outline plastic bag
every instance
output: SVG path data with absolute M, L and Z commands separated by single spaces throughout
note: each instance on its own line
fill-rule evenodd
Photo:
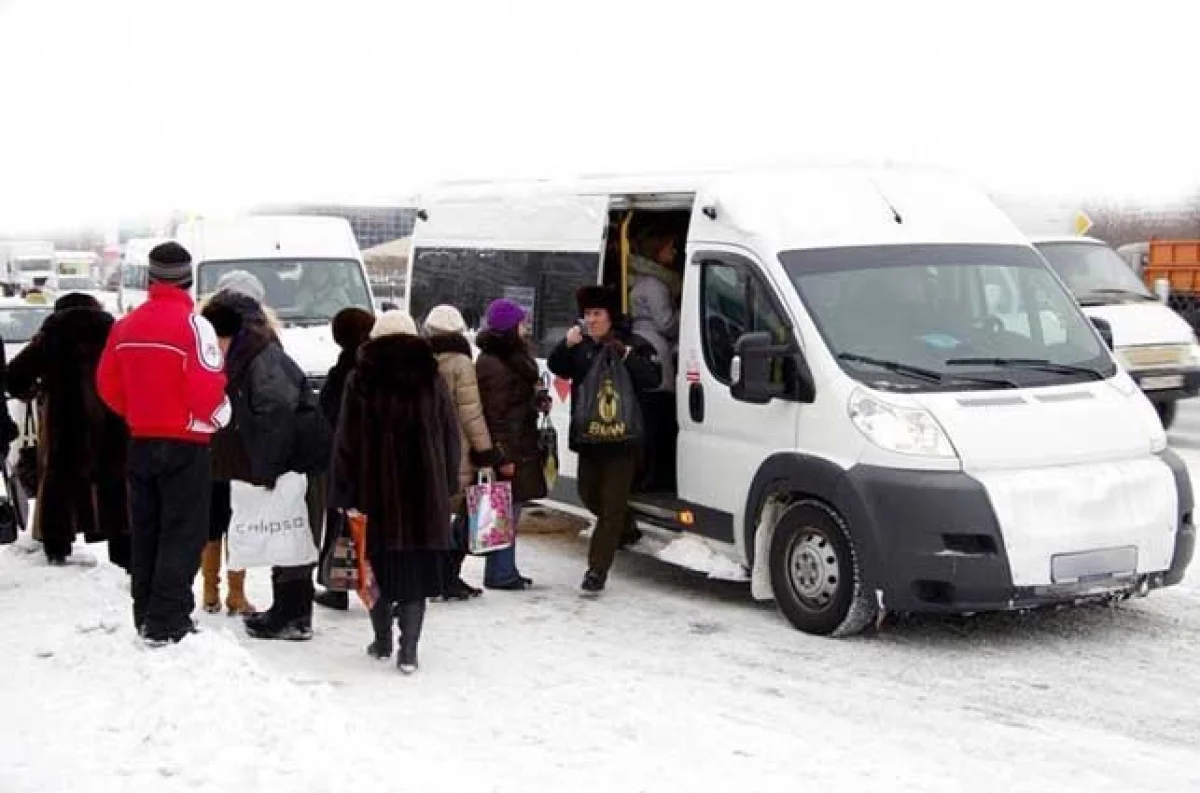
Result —
M 559 468 L 558 435 L 551 421 L 550 415 L 543 415 L 538 437 L 539 450 L 547 491 L 552 490 L 556 484 Z
M 597 354 L 589 371 L 584 380 L 572 405 L 571 438 L 573 446 L 592 446 L 626 444 L 641 440 L 643 435 L 643 419 L 632 379 L 622 360 L 611 348 L 606 346 Z
M 318 552 L 313 540 L 306 501 L 307 477 L 302 474 L 290 472 L 280 476 L 272 490 L 237 481 L 231 482 L 231 502 L 232 514 L 228 534 L 228 569 L 239 570 L 266 567 L 288 567 L 312 564 L 317 561 Z
M 468 510 L 468 549 L 471 554 L 478 555 L 489 553 L 511 547 L 515 538 L 515 528 L 513 524 L 512 491 L 510 482 L 495 482 L 490 475 L 481 472 L 477 484 L 468 488 L 466 494 Z
M 373 569 L 366 552 L 367 544 L 368 517 L 354 510 L 346 514 L 346 522 L 350 537 L 356 549 L 363 549 L 356 557 L 358 572 L 357 593 L 365 608 L 369 611 L 374 608 L 381 595 L 381 590 L 377 582 Z

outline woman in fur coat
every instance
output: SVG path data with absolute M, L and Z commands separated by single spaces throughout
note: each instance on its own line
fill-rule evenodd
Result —
M 96 370 L 114 320 L 93 297 L 74 292 L 60 298 L 38 333 L 7 367 L 8 390 L 15 399 L 33 402 L 39 418 L 39 482 L 34 537 L 40 539 L 50 564 L 65 564 L 77 534 L 83 534 L 87 542 L 108 541 L 109 560 L 128 571 L 130 532 L 128 497 L 126 482 L 128 432 L 122 420 L 106 408 L 97 395 Z
M 450 500 L 459 489 L 460 429 L 453 400 L 440 373 L 430 343 L 418 337 L 415 321 L 404 311 L 391 311 L 378 316 L 369 341 L 360 349 L 358 366 L 348 380 L 335 441 L 330 497 L 331 507 L 367 516 L 367 554 L 382 592 L 371 616 L 375 637 L 367 652 L 376 659 L 390 658 L 393 650 L 392 620 L 394 612 L 400 631 L 397 665 L 404 674 L 417 670 L 417 648 L 423 625 L 427 598 L 445 596 L 455 547 L 450 524 Z

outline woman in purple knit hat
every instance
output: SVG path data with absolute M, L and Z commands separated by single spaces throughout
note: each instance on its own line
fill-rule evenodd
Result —
M 502 299 L 490 303 L 486 316 L 486 329 L 477 336 L 476 343 L 480 350 L 476 363 L 477 379 L 485 417 L 494 447 L 503 460 L 498 469 L 502 479 L 512 482 L 514 509 L 514 524 L 518 522 L 522 504 L 547 496 L 547 492 L 538 443 L 539 414 L 550 411 L 549 396 L 542 387 L 538 364 L 528 348 L 524 332 L 526 311 L 510 300 Z M 516 564 L 516 543 L 510 548 L 487 555 L 483 586 L 490 589 L 519 591 L 530 587 L 533 581 L 521 575 Z

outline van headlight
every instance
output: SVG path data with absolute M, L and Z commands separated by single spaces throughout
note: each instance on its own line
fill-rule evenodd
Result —
M 848 405 L 849 416 L 856 427 L 874 444 L 885 450 L 906 455 L 941 458 L 956 458 L 957 454 L 945 432 L 931 413 L 921 408 L 902 407 L 885 402 L 860 389 L 856 389 L 850 398 Z

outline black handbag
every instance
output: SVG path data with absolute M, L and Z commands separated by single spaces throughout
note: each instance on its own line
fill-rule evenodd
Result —
M 336 520 L 327 520 L 328 530 L 332 534 L 327 540 L 327 549 L 324 557 L 321 561 L 318 572 L 318 582 L 331 591 L 346 592 L 354 592 L 358 590 L 359 582 L 359 574 L 357 550 L 349 531 L 345 514 L 338 510 Z
M 36 401 L 31 401 L 24 404 L 26 409 L 23 435 L 18 455 L 15 474 L 19 484 L 28 497 L 36 497 L 39 485 L 39 464 L 38 423 L 35 417 L 37 409 Z

